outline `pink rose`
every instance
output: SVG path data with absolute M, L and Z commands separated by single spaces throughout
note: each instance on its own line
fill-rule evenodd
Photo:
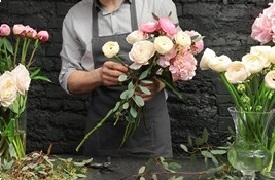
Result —
M 141 31 L 145 32 L 146 33 L 151 33 L 157 30 L 158 26 L 158 23 L 156 22 L 148 22 L 141 25 Z
M 6 36 L 10 35 L 10 31 L 11 31 L 9 26 L 6 24 L 2 24 L 0 27 L 0 38 L 2 36 Z
M 43 42 L 44 42 L 48 41 L 49 37 L 49 35 L 47 31 L 39 31 L 37 35 L 38 39 Z
M 20 24 L 15 24 L 12 29 L 14 35 L 23 35 L 26 31 L 26 27 L 24 25 Z
M 159 21 L 160 28 L 164 30 L 163 31 L 167 33 L 167 35 L 171 37 L 175 34 L 177 33 L 177 29 L 174 23 L 168 18 L 160 18 Z

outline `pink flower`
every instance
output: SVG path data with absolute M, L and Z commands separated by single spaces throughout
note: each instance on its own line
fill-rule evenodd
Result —
M 37 35 L 38 39 L 43 42 L 44 42 L 48 41 L 49 37 L 49 35 L 47 31 L 39 31 Z
M 202 39 L 201 40 L 195 41 L 191 48 L 192 51 L 195 51 L 195 53 L 200 53 L 204 48 L 204 43 Z M 193 30 L 189 31 L 185 31 L 190 37 L 195 36 L 199 36 L 197 35 L 202 36 L 196 31 Z
M 174 23 L 168 18 L 160 18 L 159 21 L 160 28 L 165 32 L 166 32 L 168 36 L 172 37 L 173 35 L 177 33 L 177 29 Z
M 20 36 L 24 34 L 26 31 L 26 27 L 24 25 L 20 24 L 15 24 L 12 29 L 14 35 L 20 35 Z
M 10 35 L 10 27 L 6 24 L 2 24 L 0 27 L 0 37 L 6 36 Z
M 169 68 L 170 71 L 175 79 L 185 80 L 189 80 L 193 78 L 196 74 L 197 65 L 197 61 L 194 57 L 190 52 L 185 52 L 184 54 L 176 56 L 176 57 Z
M 37 34 L 36 30 L 35 30 L 29 26 L 26 26 L 25 29 L 26 36 L 31 38 L 35 38 Z
M 151 33 L 157 30 L 158 26 L 158 23 L 156 22 L 148 22 L 141 25 L 141 31 L 145 32 L 146 33 Z
M 170 67 L 170 60 L 174 58 L 175 58 L 175 57 L 177 54 L 177 52 L 175 48 L 174 48 L 171 50 L 163 56 L 159 56 L 161 57 L 157 60 L 157 64 L 164 68 L 168 67 L 169 65 Z

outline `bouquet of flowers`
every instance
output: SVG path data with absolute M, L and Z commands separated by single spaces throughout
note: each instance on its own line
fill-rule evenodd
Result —
M 40 31 L 38 32 L 29 26 L 26 26 L 19 24 L 14 25 L 12 29 L 6 24 L 2 24 L 0 27 L 0 156 L 7 160 L 13 157 L 17 158 L 21 158 L 25 156 L 25 148 L 26 143 L 24 138 L 25 134 L 21 134 L 19 125 L 21 116 L 24 114 L 26 108 L 27 96 L 31 80 L 39 80 L 50 81 L 49 79 L 41 75 L 40 74 L 40 68 L 36 67 L 32 67 L 34 60 L 34 56 L 40 44 L 48 40 L 49 36 L 47 31 Z M 10 36 L 11 30 L 14 36 Z M 11 42 L 15 42 L 13 46 Z
M 203 38 L 197 31 L 182 31 L 167 17 L 159 18 L 152 12 L 155 21 L 142 24 L 140 29 L 130 33 L 126 39 L 132 46 L 129 56 L 130 60 L 134 62 L 129 67 L 129 73 L 121 75 L 118 80 L 127 87 L 120 95 L 120 100 L 116 104 L 102 120 L 88 133 L 85 136 L 75 150 L 78 150 L 84 142 L 90 136 L 112 115 L 114 115 L 117 122 L 121 117 L 125 117 L 127 121 L 126 129 L 121 144 L 125 142 L 129 136 L 133 134 L 140 121 L 142 109 L 145 103 L 142 97 L 136 92 L 141 92 L 148 95 L 152 93 L 145 85 L 149 83 L 153 83 L 152 80 L 157 80 L 163 83 L 159 83 L 167 86 L 175 94 L 179 97 L 181 97 L 175 86 L 174 81 L 179 80 L 189 80 L 196 75 L 197 63 L 195 56 L 196 55 L 203 50 Z M 125 65 L 120 59 L 118 55 L 119 49 L 119 43 L 112 41 L 110 41 L 105 43 L 102 48 L 104 55 L 108 58 L 114 58 L 123 65 Z

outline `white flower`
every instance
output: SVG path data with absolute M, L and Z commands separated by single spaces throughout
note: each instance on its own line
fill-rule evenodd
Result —
M 226 69 L 225 76 L 228 82 L 233 84 L 242 83 L 246 78 L 250 76 L 250 72 L 249 72 L 243 62 L 235 61 L 230 64 L 229 65 Z
M 209 63 L 211 60 L 212 59 L 217 57 L 215 52 L 211 49 L 210 48 L 206 48 L 204 52 L 200 62 L 200 66 L 201 70 L 208 70 L 209 68 Z
M 129 53 L 130 61 L 131 59 L 134 63 L 129 67 L 133 69 L 138 69 L 143 65 L 148 64 L 148 61 L 153 57 L 155 52 L 154 45 L 152 42 L 146 40 L 142 40 L 133 44 L 133 46 L 130 52 Z
M 265 85 L 268 87 L 272 89 L 275 89 L 275 70 L 271 70 L 273 71 L 268 72 L 265 77 Z
M 25 95 L 25 93 L 28 89 L 29 91 L 29 85 L 30 87 L 31 80 L 29 72 L 24 65 L 20 64 L 14 68 L 11 72 L 12 76 L 13 76 L 16 83 L 16 85 L 17 89 L 20 94 Z
M 174 38 L 177 44 L 178 44 L 186 48 L 189 48 L 191 44 L 191 39 L 190 37 L 186 32 L 182 31 L 178 31 L 174 36 Z
M 17 88 L 16 89 L 16 84 L 12 75 L 11 72 L 7 71 L 1 75 L 0 78 L 0 104 L 5 107 L 7 107 L 13 103 L 16 98 Z
M 265 62 L 265 59 L 263 57 L 250 54 L 248 54 L 242 57 L 242 61 L 245 65 L 251 74 L 254 74 L 260 72 L 263 68 L 263 62 Z
M 174 45 L 171 39 L 166 36 L 159 36 L 155 38 L 154 43 L 154 47 L 157 52 L 161 54 L 164 54 L 168 52 L 172 49 Z
M 142 31 L 137 30 L 135 31 L 134 31 L 127 36 L 126 39 L 128 43 L 133 44 L 138 41 L 143 40 L 145 39 L 144 35 Z
M 262 57 L 262 63 L 264 68 L 269 66 L 271 63 L 271 61 L 269 59 L 269 55 L 271 48 L 271 46 L 267 46 L 261 45 L 263 46 L 252 46 L 250 49 L 250 53 L 251 55 L 255 55 L 261 57 Z
M 275 46 L 274 46 L 270 49 L 268 58 L 271 63 L 274 64 L 275 64 Z
M 117 55 L 117 54 L 119 51 L 119 44 L 117 42 L 113 41 L 109 41 L 107 42 L 102 46 L 102 50 L 104 54 L 104 56 L 108 58 L 112 58 Z
M 212 58 L 213 59 L 210 59 L 208 64 L 209 68 L 217 72 L 224 72 L 229 64 L 232 63 L 232 60 L 228 57 L 224 55 L 221 56 Z

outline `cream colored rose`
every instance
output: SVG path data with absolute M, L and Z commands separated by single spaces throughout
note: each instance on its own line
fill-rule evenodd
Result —
M 213 59 L 217 57 L 215 52 L 211 49 L 210 48 L 206 48 L 204 52 L 200 62 L 200 66 L 201 70 L 208 70 L 209 68 L 209 62 Z
M 180 45 L 186 48 L 189 48 L 191 44 L 191 39 L 190 37 L 186 32 L 182 31 L 178 31 L 174 36 L 175 42 Z
M 251 74 L 254 74 L 260 72 L 263 68 L 263 63 L 265 60 L 263 57 L 250 54 L 248 54 L 242 57 L 242 61 L 245 65 Z
M 16 98 L 17 88 L 16 89 L 16 84 L 12 75 L 11 72 L 7 71 L 1 75 L 0 78 L 0 102 L 1 106 L 7 107 L 13 103 Z
M 104 56 L 108 58 L 112 58 L 117 55 L 117 54 L 119 51 L 119 44 L 117 42 L 113 41 L 109 41 L 107 42 L 102 46 L 102 50 L 104 54 Z
M 143 40 L 145 39 L 144 34 L 142 31 L 137 30 L 135 31 L 134 31 L 127 36 L 126 39 L 128 43 L 133 44 L 138 41 Z
M 12 76 L 13 76 L 16 83 L 17 90 L 20 94 L 25 95 L 25 93 L 28 89 L 29 91 L 29 85 L 30 87 L 31 80 L 29 72 L 24 65 L 20 64 L 14 68 L 11 72 Z
M 133 44 L 133 46 L 130 52 L 129 53 L 130 60 L 134 62 L 130 67 L 130 68 L 134 69 L 138 69 L 143 65 L 148 64 L 148 61 L 154 56 L 155 52 L 154 45 L 152 42 L 146 40 L 142 40 Z
M 255 55 L 261 57 L 262 57 L 262 63 L 264 68 L 268 67 L 271 63 L 271 61 L 269 59 L 269 55 L 271 48 L 271 46 L 267 46 L 264 45 L 260 46 L 252 46 L 250 49 L 250 53 L 251 55 Z
M 154 47 L 157 52 L 161 54 L 164 54 L 168 52 L 172 49 L 174 45 L 171 39 L 166 36 L 159 36 L 155 38 L 154 43 Z
M 275 64 L 275 46 L 274 46 L 270 49 L 269 53 L 269 57 L 268 55 L 269 59 L 268 57 L 269 61 L 273 64 Z
M 275 89 L 275 70 L 271 70 L 273 71 L 268 72 L 265 77 L 265 85 L 268 87 L 272 89 Z
M 229 64 L 232 63 L 232 60 L 228 57 L 224 55 L 210 59 L 208 64 L 209 68 L 217 72 L 224 72 Z
M 233 84 L 241 83 L 247 79 L 250 75 L 250 73 L 244 64 L 245 63 L 243 63 L 239 61 L 235 61 L 228 65 L 228 67 L 226 69 L 225 76 L 228 82 L 232 83 Z

